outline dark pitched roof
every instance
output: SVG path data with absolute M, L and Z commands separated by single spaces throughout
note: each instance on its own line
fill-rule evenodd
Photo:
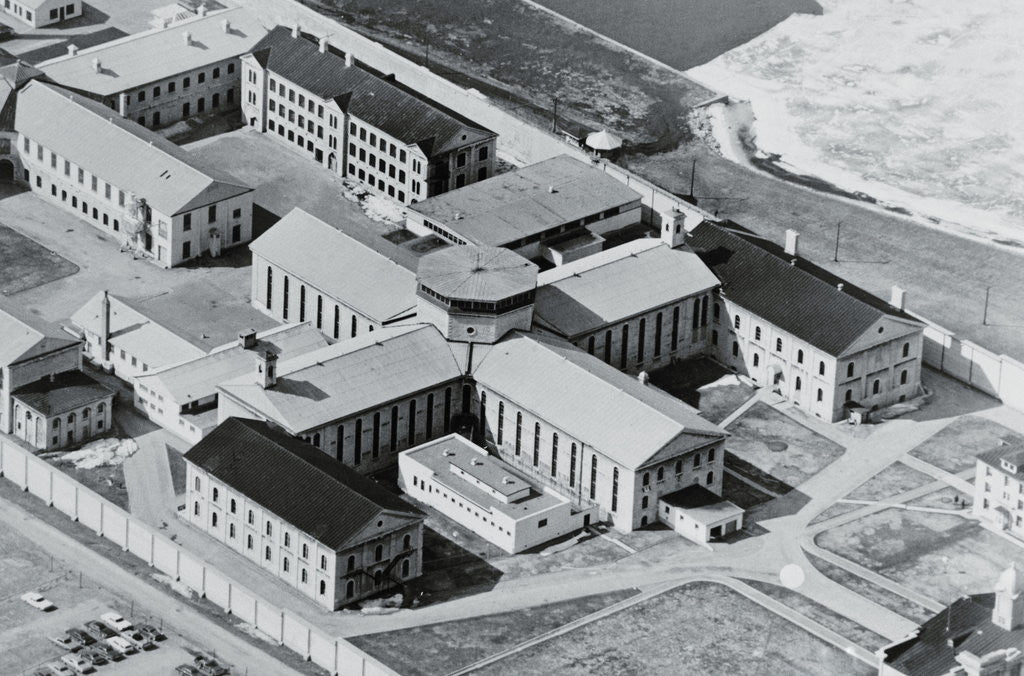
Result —
M 760 317 L 831 355 L 838 356 L 875 323 L 885 317 L 924 328 L 919 321 L 889 305 L 880 298 L 801 258 L 794 265 L 782 248 L 731 222 L 725 228 L 705 221 L 692 231 L 688 243 L 721 280 L 723 295 Z
M 408 144 L 418 144 L 427 156 L 496 135 L 494 133 L 433 101 L 427 100 L 391 79 L 378 76 L 362 66 L 346 66 L 344 57 L 330 49 L 324 53 L 320 52 L 318 45 L 305 36 L 293 38 L 289 28 L 277 26 L 254 47 L 252 54 L 259 63 L 273 72 L 324 99 L 334 99 L 343 110 Z
M 64 414 L 113 396 L 114 392 L 81 371 L 69 371 L 55 375 L 54 379 L 44 378 L 18 388 L 12 393 L 13 397 L 47 417 Z
M 308 444 L 264 422 L 230 417 L 185 454 L 185 458 L 287 522 L 336 551 L 346 548 L 351 540 L 383 514 L 410 519 L 422 519 L 421 512 L 374 482 Z
M 978 454 L 977 459 L 990 466 L 1002 472 L 1009 474 L 1002 466 L 1001 460 L 1006 459 L 1018 467 L 1017 475 L 1024 475 L 1024 444 L 1020 444 L 1019 439 L 1014 439 L 1017 443 L 1001 446 L 991 450 Z M 1008 436 L 1007 440 L 1013 439 Z
M 700 484 L 694 484 L 662 496 L 658 499 L 672 506 L 687 509 L 702 507 L 718 504 L 727 501 L 722 497 L 717 495 Z
M 957 654 L 967 652 L 979 656 L 994 651 L 1012 647 L 1021 648 L 1024 644 L 1024 627 L 1009 632 L 992 623 L 991 618 L 995 600 L 994 592 L 962 597 L 923 624 L 916 636 L 885 650 L 884 663 L 909 676 L 930 676 L 947 673 L 953 668 L 959 666 L 955 658 Z

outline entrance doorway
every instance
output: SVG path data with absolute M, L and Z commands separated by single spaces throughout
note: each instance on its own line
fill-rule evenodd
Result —
M 9 160 L 5 159 L 0 161 L 0 182 L 13 182 L 14 178 L 14 164 Z

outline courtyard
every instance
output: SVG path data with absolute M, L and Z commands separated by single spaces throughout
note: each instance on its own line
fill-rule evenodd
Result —
M 701 357 L 667 365 L 650 373 L 651 383 L 701 411 L 702 415 L 713 422 L 720 423 L 736 410 L 754 394 L 755 388 L 717 362 L 705 357 Z
M 912 451 L 911 455 L 951 473 L 955 473 L 975 466 L 975 458 L 977 454 L 994 449 L 1005 444 L 1019 444 L 1024 442 L 1024 436 L 983 417 L 971 415 L 958 418 L 945 428 Z

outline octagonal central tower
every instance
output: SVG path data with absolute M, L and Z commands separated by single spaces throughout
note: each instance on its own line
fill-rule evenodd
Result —
M 418 314 L 421 319 L 435 324 L 449 340 L 479 343 L 495 343 L 511 330 L 529 330 L 531 326 L 538 271 L 537 266 L 516 253 L 502 248 L 464 245 L 450 247 L 427 255 L 420 260 L 417 276 Z

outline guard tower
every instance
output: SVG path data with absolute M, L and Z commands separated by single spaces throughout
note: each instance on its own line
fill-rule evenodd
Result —
M 511 330 L 529 330 L 531 326 L 538 270 L 537 266 L 516 253 L 502 248 L 465 245 L 450 247 L 423 257 L 420 262 L 417 277 L 418 317 L 437 326 L 445 337 L 452 341 L 493 344 Z

